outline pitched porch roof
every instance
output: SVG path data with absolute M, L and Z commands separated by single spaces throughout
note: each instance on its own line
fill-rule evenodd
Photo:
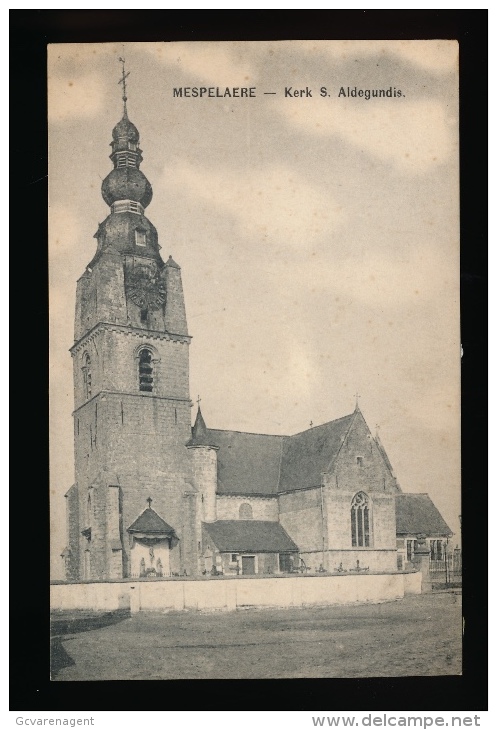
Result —
M 128 532 L 133 533 L 138 533 L 147 534 L 153 536 L 164 536 L 171 537 L 175 535 L 174 529 L 159 516 L 156 511 L 149 507 L 143 511 L 128 529 Z
M 203 523 L 207 533 L 216 547 L 220 552 L 261 553 L 294 552 L 299 551 L 297 546 L 278 522 L 250 520 L 221 520 L 213 523 Z

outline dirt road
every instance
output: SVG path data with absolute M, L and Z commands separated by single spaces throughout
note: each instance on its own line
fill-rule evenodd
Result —
M 379 604 L 276 610 L 247 610 L 225 613 L 170 612 L 165 614 L 143 612 L 96 629 L 53 637 L 52 676 L 55 681 L 140 679 L 196 679 L 358 677 L 377 677 L 461 674 L 461 614 L 460 597 L 448 592 L 408 597 L 402 600 Z

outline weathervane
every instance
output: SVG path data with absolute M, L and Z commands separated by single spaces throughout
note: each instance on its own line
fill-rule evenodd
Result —
M 122 98 L 124 107 L 124 116 L 127 116 L 127 108 L 126 104 L 127 100 L 126 91 L 126 79 L 130 74 L 130 72 L 125 73 L 125 59 L 119 56 L 119 60 L 122 64 L 122 77 L 118 83 L 123 85 L 123 94 Z

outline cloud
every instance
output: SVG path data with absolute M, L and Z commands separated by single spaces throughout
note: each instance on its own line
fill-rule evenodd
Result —
M 98 75 L 93 74 L 48 76 L 48 117 L 50 122 L 59 123 L 71 119 L 95 117 L 103 107 L 104 97 L 104 85 Z
M 343 222 L 344 212 L 323 189 L 309 183 L 289 168 L 282 166 L 274 167 L 268 166 L 242 174 L 229 169 L 205 170 L 182 162 L 174 168 L 168 167 L 165 182 L 169 185 L 174 184 L 175 189 L 182 189 L 216 207 L 222 213 L 231 215 L 237 222 L 241 233 L 250 235 L 276 245 L 291 246 L 304 251 L 310 249 L 317 240 L 327 235 Z
M 49 251 L 50 259 L 52 263 L 61 257 L 72 256 L 79 240 L 79 232 L 81 229 L 81 222 L 75 210 L 70 206 L 59 204 L 49 204 Z
M 416 174 L 424 172 L 433 165 L 446 161 L 457 145 L 457 137 L 451 133 L 451 126 L 456 127 L 456 120 L 449 120 L 441 103 L 433 101 L 410 102 L 404 99 L 355 99 L 343 98 L 338 99 L 316 98 L 299 105 L 289 105 L 286 100 L 279 101 L 277 108 L 288 123 L 315 135 L 339 137 L 375 158 L 395 165 L 400 171 Z M 331 110 L 330 101 L 334 104 Z
M 357 57 L 374 56 L 378 58 L 388 55 L 393 55 L 403 60 L 436 74 L 456 72 L 458 68 L 458 57 L 459 49 L 458 42 L 453 40 L 380 40 L 376 41 L 342 41 L 317 43 L 312 43 L 314 50 L 321 51 L 335 60 L 345 59 L 353 55 Z
M 253 86 L 255 82 L 255 71 L 251 64 L 244 56 L 243 43 L 239 47 L 239 52 L 235 43 L 198 42 L 194 43 L 179 42 L 177 43 L 151 44 L 145 47 L 156 59 L 175 67 L 176 71 L 192 75 L 198 78 L 199 82 L 222 86 Z
M 340 297 L 344 302 L 357 301 L 370 307 L 393 308 L 407 304 L 422 303 L 440 299 L 441 272 L 447 269 L 447 263 L 442 252 L 432 245 L 420 244 L 409 260 L 395 260 L 386 253 L 382 254 L 376 250 L 369 252 L 362 256 L 351 256 L 344 259 L 330 258 L 321 252 L 307 259 L 299 272 L 299 284 L 302 291 L 315 292 L 328 292 L 332 286 L 334 296 Z M 268 267 L 268 274 L 275 277 L 283 290 L 294 288 L 294 272 L 287 271 L 288 282 L 285 282 L 285 271 L 280 269 L 273 271 Z M 458 281 L 456 275 L 449 279 L 453 284 L 453 300 L 457 302 L 458 292 Z M 450 292 L 446 288 L 445 296 L 450 297 Z

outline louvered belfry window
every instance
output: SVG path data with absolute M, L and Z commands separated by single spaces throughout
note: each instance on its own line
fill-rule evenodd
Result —
M 351 506 L 351 527 L 352 547 L 370 547 L 370 518 L 369 499 L 365 493 L 359 492 L 353 498 Z
M 139 359 L 139 391 L 152 392 L 153 388 L 153 374 L 152 355 L 151 351 L 147 349 L 140 350 Z
M 90 356 L 86 352 L 84 359 L 84 364 L 82 369 L 83 373 L 84 386 L 85 392 L 85 396 L 86 400 L 90 400 L 92 393 L 92 384 L 91 361 Z

